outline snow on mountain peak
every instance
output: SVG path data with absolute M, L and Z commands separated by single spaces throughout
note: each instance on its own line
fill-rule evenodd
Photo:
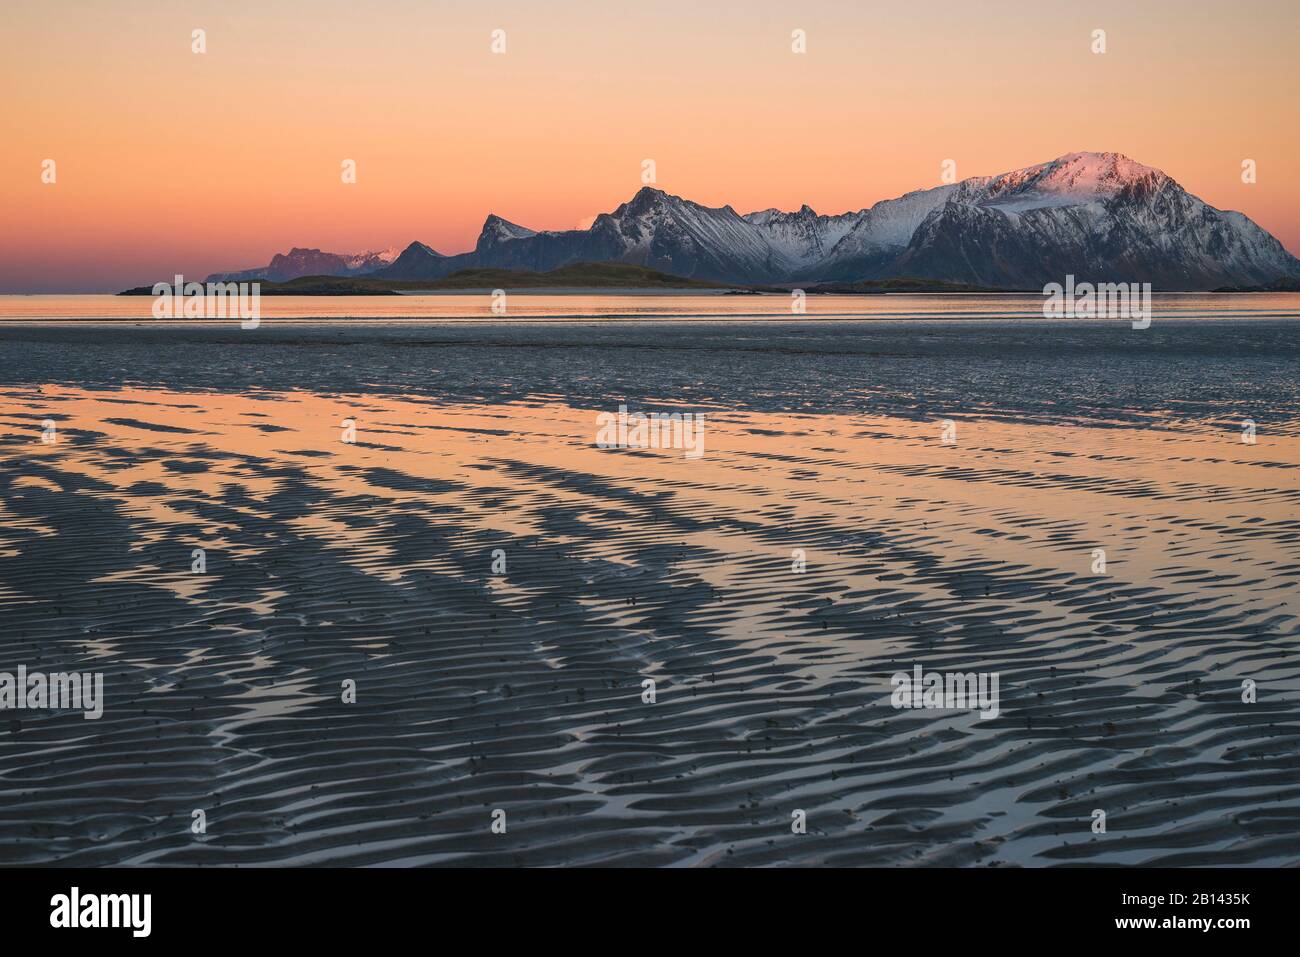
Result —
M 745 214 L 743 218 L 755 225 L 762 226 L 766 225 L 774 220 L 787 215 L 775 207 L 771 207 L 766 209 Z
M 1067 206 L 1101 202 L 1116 196 L 1125 190 L 1149 187 L 1152 192 L 1169 180 L 1162 172 L 1114 152 L 1074 152 L 1045 163 L 991 177 L 979 177 L 965 182 L 965 195 L 983 192 L 982 205 L 993 206 L 1009 213 L 1016 213 L 1035 208 Z
M 394 248 L 378 252 L 370 251 L 352 254 L 327 252 L 315 247 L 292 247 L 288 253 L 276 253 L 267 266 L 224 273 L 213 273 L 208 277 L 208 281 L 241 281 L 259 279 L 270 281 L 287 281 L 304 276 L 318 275 L 333 276 L 359 275 L 386 266 L 397 258 L 401 250 Z
M 820 216 L 807 203 L 792 211 L 770 208 L 740 216 L 731 206 L 709 207 L 647 185 L 611 212 L 598 214 L 585 228 L 537 233 L 489 214 L 475 251 L 445 257 L 417 242 L 377 274 L 393 278 L 435 278 L 465 267 L 546 270 L 575 262 L 626 261 L 682 276 L 748 283 L 843 281 L 909 276 L 1018 288 L 1033 288 L 1065 274 L 1130 280 L 1137 275 L 1171 290 L 1257 284 L 1300 273 L 1300 264 L 1271 236 L 1242 214 L 1220 212 L 1188 193 L 1162 172 L 1114 152 L 1073 152 L 1044 163 L 994 176 L 977 176 L 883 200 L 865 210 Z M 387 252 L 353 257 L 296 249 L 251 274 L 277 279 L 303 275 L 348 275 L 391 258 Z
M 426 244 L 418 241 L 412 241 L 399 255 L 399 259 L 405 256 L 425 257 L 438 259 L 445 258 L 444 255 Z
M 343 254 L 342 258 L 347 268 L 351 270 L 367 270 L 377 268 L 375 263 L 384 264 L 391 264 L 400 254 L 402 250 L 398 247 L 391 247 L 387 249 L 376 251 L 370 251 L 354 254 Z
M 476 245 L 476 249 L 481 250 L 501 242 L 531 237 L 536 235 L 535 231 L 510 222 L 495 214 L 488 214 Z
M 743 219 L 757 229 L 772 249 L 775 257 L 785 260 L 791 268 L 803 268 L 823 259 L 829 252 L 858 222 L 863 215 L 862 210 L 834 215 L 819 215 L 809 204 L 803 204 L 797 211 L 788 212 L 772 208 L 746 214 Z
M 676 200 L 680 201 L 681 197 L 675 196 L 662 189 L 653 186 L 645 185 L 640 188 L 634 195 L 631 202 L 656 203 L 671 200 Z
M 742 218 L 756 225 L 765 225 L 774 221 L 789 221 L 799 219 L 822 219 L 809 204 L 803 204 L 797 211 L 788 212 L 772 207 L 762 210 L 744 214 Z

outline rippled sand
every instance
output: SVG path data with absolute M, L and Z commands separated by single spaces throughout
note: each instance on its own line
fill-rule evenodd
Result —
M 944 444 L 938 415 L 756 409 L 724 392 L 680 408 L 706 414 L 706 455 L 596 448 L 595 410 L 562 394 L 456 402 L 418 391 L 215 391 L 198 375 L 190 386 L 102 388 L 55 380 L 0 390 L 0 669 L 104 671 L 107 705 L 99 721 L 64 712 L 0 712 L 0 860 L 6 863 L 253 864 L 1288 864 L 1300 860 L 1297 580 L 1300 576 L 1300 432 L 1289 412 L 1261 425 L 1257 444 L 1242 444 L 1238 427 L 1148 402 L 1139 415 L 1027 416 L 953 413 L 956 443 Z M 890 676 L 920 663 L 925 670 L 998 673 L 1000 715 L 892 708 Z M 44 419 L 58 423 L 56 444 L 38 441 Z M 507 812 L 507 834 L 490 832 L 493 809 Z M 206 574 L 191 572 L 192 548 L 206 550 Z M 206 811 L 207 834 L 190 833 L 193 810 Z M 807 811 L 807 834 L 791 833 L 793 810 Z M 1242 680 L 1257 682 L 1258 702 L 1241 702 Z M 643 679 L 657 682 L 657 703 L 642 703 Z M 1107 833 L 1092 833 L 1093 809 L 1107 812 Z M 345 418 L 356 420 L 356 444 L 340 440 Z M 1106 575 L 1092 571 L 1095 548 L 1107 551 Z M 493 575 L 493 549 L 505 550 L 506 573 Z M 356 703 L 340 700 L 344 681 L 356 681 Z

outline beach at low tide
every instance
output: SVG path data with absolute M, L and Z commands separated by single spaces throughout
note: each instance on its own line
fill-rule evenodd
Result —
M 0 711 L 0 864 L 443 865 L 1286 865 L 1300 860 L 1300 516 L 1297 317 L 1159 319 L 1142 333 L 1121 324 L 977 317 L 943 321 L 666 321 L 449 323 L 117 324 L 0 323 L 0 669 L 103 673 L 103 716 L 56 710 Z M 998 675 L 998 712 L 895 708 L 892 677 L 914 670 Z M 597 417 L 620 409 L 704 416 L 704 451 L 598 447 Z

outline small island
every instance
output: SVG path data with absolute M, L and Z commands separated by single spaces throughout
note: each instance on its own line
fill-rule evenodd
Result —
M 675 292 L 698 294 L 788 294 L 798 287 L 808 294 L 968 293 L 1005 293 L 1013 290 L 955 282 L 904 277 L 854 282 L 813 283 L 804 286 L 784 285 L 737 285 L 687 278 L 628 263 L 610 262 L 581 262 L 542 272 L 493 268 L 465 268 L 438 279 L 402 280 L 363 276 L 306 276 L 282 282 L 255 279 L 263 296 L 377 296 L 465 292 L 489 292 L 495 289 L 618 293 Z M 124 296 L 152 296 L 153 286 L 140 286 L 118 293 Z

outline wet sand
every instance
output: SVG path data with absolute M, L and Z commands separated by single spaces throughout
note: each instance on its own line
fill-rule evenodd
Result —
M 274 331 L 259 352 L 229 333 L 4 330 L 0 346 L 18 358 L 0 380 L 0 669 L 104 671 L 106 705 L 98 722 L 68 712 L 0 712 L 0 862 L 79 864 L 833 865 L 1292 864 L 1300 859 L 1300 663 L 1297 658 L 1300 511 L 1293 324 L 1168 338 L 1166 351 L 1064 327 L 1060 340 L 1020 345 L 1017 332 L 839 332 L 732 328 L 733 350 L 714 347 L 724 333 L 630 330 L 611 353 L 609 331 Z M 704 413 L 707 453 L 596 448 L 595 415 L 618 407 Z M 926 670 L 998 673 L 1000 715 L 892 708 L 890 676 L 919 664 Z M 1258 420 L 1257 443 L 1240 442 L 1242 417 Z M 57 422 L 58 442 L 39 442 L 42 421 Z M 793 810 L 807 811 L 807 834 L 791 833 Z M 206 573 L 191 572 L 192 548 L 206 550 Z M 491 833 L 492 810 L 506 811 L 507 833 Z M 1257 682 L 1258 702 L 1242 703 L 1242 680 Z M 207 833 L 191 833 L 193 810 L 206 812 Z M 1107 833 L 1092 833 L 1093 810 L 1106 811 Z M 1106 574 L 1092 571 L 1095 548 L 1107 551 Z M 645 678 L 656 681 L 656 703 L 642 702 Z

